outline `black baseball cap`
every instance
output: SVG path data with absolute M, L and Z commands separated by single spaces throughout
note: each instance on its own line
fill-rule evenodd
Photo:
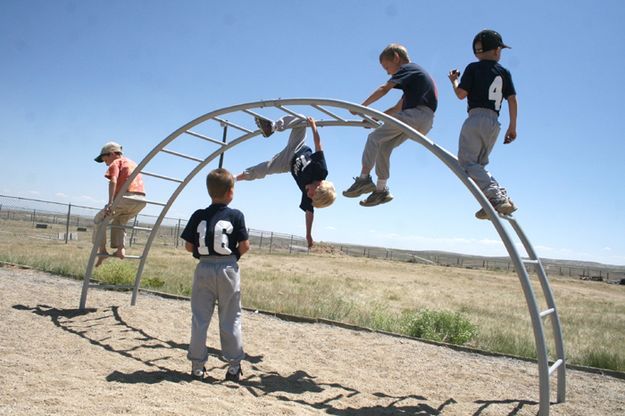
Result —
M 475 37 L 473 41 L 473 50 L 474 54 L 485 52 L 494 49 L 498 47 L 507 48 L 511 48 L 503 43 L 501 35 L 497 31 L 491 30 L 486 29 L 479 32 Z M 479 41 L 481 43 L 482 49 L 476 49 L 476 43 Z

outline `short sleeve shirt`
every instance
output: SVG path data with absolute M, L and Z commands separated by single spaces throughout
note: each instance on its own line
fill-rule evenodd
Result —
M 248 240 L 248 234 L 243 213 L 239 210 L 230 208 L 223 204 L 212 204 L 207 208 L 198 210 L 193 213 L 182 233 L 181 238 L 189 243 L 193 244 L 193 257 L 198 258 L 201 256 L 224 256 L 235 255 L 238 259 L 240 255 L 237 247 L 239 242 Z
M 119 158 L 114 160 L 109 166 L 105 174 L 105 177 L 110 180 L 114 178 L 116 179 L 115 197 L 117 195 L 126 181 L 137 166 L 135 162 L 122 156 Z M 145 193 L 143 180 L 141 174 L 138 174 L 135 178 L 129 185 L 127 192 Z
M 393 87 L 403 90 L 403 99 L 402 110 L 413 108 L 423 105 L 429 107 L 432 111 L 436 111 L 438 103 L 438 95 L 435 83 L 428 73 L 420 66 L 414 63 L 402 64 L 398 71 L 388 80 L 396 85 Z
M 495 61 L 489 60 L 484 60 L 469 64 L 466 68 L 461 78 L 459 87 L 468 92 L 467 100 L 468 110 L 475 108 L 485 108 L 490 109 L 499 113 L 503 99 L 516 94 L 515 88 L 512 80 L 510 72 Z
M 303 146 L 295 155 L 291 163 L 291 173 L 302 193 L 300 205 L 299 207 L 304 211 L 314 212 L 312 201 L 307 195 L 305 186 L 316 181 L 325 180 L 328 174 L 326 163 L 323 151 L 313 152 L 311 148 L 307 146 Z

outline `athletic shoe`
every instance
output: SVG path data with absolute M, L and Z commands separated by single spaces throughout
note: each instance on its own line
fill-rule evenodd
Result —
M 240 379 L 240 377 L 243 373 L 240 365 L 231 365 L 228 369 L 225 376 L 225 380 L 230 381 L 238 382 Z
M 264 137 L 268 137 L 272 135 L 274 133 L 275 129 L 274 123 L 270 120 L 259 117 L 255 117 L 255 121 L 261 132 Z
M 504 215 L 508 215 L 517 210 L 517 208 L 511 200 L 507 199 L 497 204 L 493 204 L 496 211 L 500 214 Z M 483 220 L 489 219 L 488 215 L 483 208 L 475 213 L 475 217 L 479 219 L 485 219 Z
M 378 205 L 389 202 L 394 198 L 390 193 L 388 187 L 385 187 L 383 191 L 376 190 L 369 195 L 366 199 L 360 201 L 360 205 L 366 207 L 370 207 Z
M 192 369 L 192 377 L 200 381 L 204 379 L 206 369 L 205 368 L 205 367 L 200 368 Z
M 375 191 L 376 187 L 372 180 L 371 176 L 367 176 L 366 178 L 356 177 L 354 178 L 355 182 L 346 190 L 342 192 L 343 196 L 351 198 L 357 197 L 363 194 L 368 193 Z

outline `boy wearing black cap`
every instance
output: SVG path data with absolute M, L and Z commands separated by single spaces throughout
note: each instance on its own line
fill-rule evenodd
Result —
M 498 213 L 508 215 L 517 209 L 507 195 L 505 188 L 501 187 L 485 168 L 489 161 L 488 157 L 496 142 L 500 129 L 498 118 L 503 99 L 508 100 L 509 118 L 509 125 L 504 138 L 504 144 L 508 144 L 516 139 L 517 106 L 516 93 L 510 72 L 499 64 L 502 48 L 510 48 L 503 43 L 501 35 L 493 30 L 483 30 L 476 35 L 473 41 L 473 52 L 479 61 L 468 64 L 461 78 L 458 69 L 451 70 L 448 75 L 456 95 L 461 100 L 467 98 L 469 116 L 464 123 L 460 132 L 458 156 L 459 163 L 480 188 Z M 480 219 L 488 219 L 488 214 L 481 208 L 475 215 Z

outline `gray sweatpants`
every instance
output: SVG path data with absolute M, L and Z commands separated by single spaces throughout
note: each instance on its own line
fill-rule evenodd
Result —
M 282 131 L 292 127 L 292 129 L 286 147 L 277 154 L 270 160 L 266 161 L 254 166 L 247 168 L 244 172 L 248 177 L 249 180 L 260 179 L 270 174 L 289 172 L 291 168 L 291 162 L 295 154 L 305 145 L 306 137 L 306 130 L 307 124 L 304 118 L 300 119 L 292 115 L 288 115 L 275 122 L 276 131 Z
M 208 358 L 208 350 L 206 346 L 207 332 L 213 313 L 215 305 L 218 302 L 218 310 L 221 346 L 222 356 L 231 364 L 238 364 L 245 356 L 243 349 L 241 325 L 240 279 L 239 268 L 235 256 L 208 256 L 201 257 L 194 274 L 191 299 L 192 319 L 191 337 L 187 357 L 192 363 L 193 369 L 202 369 Z
M 405 141 L 407 137 L 402 131 L 391 125 L 384 124 L 379 127 L 369 134 L 362 156 L 362 163 L 363 171 L 370 171 L 375 164 L 376 175 L 378 179 L 387 180 L 390 176 L 390 157 L 393 150 Z M 433 124 L 434 113 L 428 106 L 419 106 L 415 108 L 403 110 L 393 116 L 423 134 L 427 134 L 431 129 Z
M 484 108 L 477 108 L 469 110 L 469 115 L 463 124 L 460 134 L 459 142 L 458 159 L 461 166 L 468 174 L 491 202 L 495 204 L 506 200 L 507 195 L 505 188 L 501 187 L 495 179 L 485 168 L 489 161 L 489 156 L 497 140 L 500 130 L 500 126 L 497 113 L 492 110 Z
M 106 212 L 104 209 L 99 211 L 94 218 L 94 222 L 96 226 L 103 221 L 110 222 L 115 227 L 111 227 L 111 248 L 118 248 L 125 247 L 125 229 L 121 226 L 127 225 L 128 221 L 137 215 L 146 205 L 145 196 L 132 193 L 126 193 L 125 196 L 129 196 L 134 199 L 129 199 L 123 198 L 118 204 L 112 214 L 105 216 Z M 106 247 L 106 232 L 104 232 L 97 246 L 103 251 Z M 97 227 L 95 227 L 92 234 L 92 242 L 96 244 Z

